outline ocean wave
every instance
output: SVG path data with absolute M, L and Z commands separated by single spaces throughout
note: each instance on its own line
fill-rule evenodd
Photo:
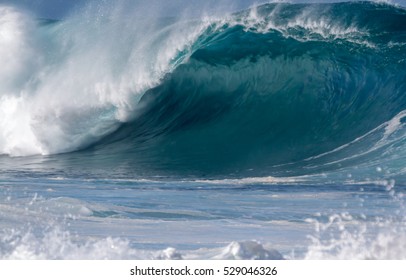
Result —
M 113 12 L 89 22 L 85 13 L 78 13 L 62 21 L 39 22 L 15 8 L 0 7 L 0 30 L 7 35 L 0 38 L 0 57 L 7 59 L 10 68 L 1 72 L 0 99 L 0 153 L 12 156 L 43 155 L 76 152 L 72 157 L 93 157 L 92 161 L 115 165 L 119 162 L 152 170 L 198 174 L 232 174 L 250 171 L 250 177 L 277 175 L 287 177 L 327 172 L 360 166 L 375 170 L 379 165 L 394 174 L 403 174 L 397 163 L 405 157 L 403 120 L 406 101 L 404 93 L 406 12 L 403 8 L 381 3 L 351 2 L 331 4 L 266 4 L 222 17 L 191 20 L 182 18 L 145 18 L 137 14 L 129 18 Z

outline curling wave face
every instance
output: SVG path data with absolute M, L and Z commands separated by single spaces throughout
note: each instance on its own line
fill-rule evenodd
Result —
M 224 17 L 201 20 L 189 20 L 174 18 L 160 18 L 153 21 L 140 17 L 122 17 L 115 11 L 89 22 L 82 13 L 62 21 L 37 21 L 12 8 L 0 7 L 0 56 L 11 67 L 0 69 L 0 153 L 13 156 L 44 155 L 74 152 L 66 155 L 53 156 L 70 163 L 79 160 L 92 166 L 128 168 L 162 174 L 180 172 L 195 175 L 228 175 L 238 172 L 242 176 L 262 176 L 266 175 L 295 176 L 333 172 L 338 176 L 373 171 L 384 166 L 391 176 L 403 176 L 402 163 L 406 156 L 404 119 L 406 112 L 405 81 L 406 67 L 406 10 L 386 4 L 358 2 L 331 4 L 266 4 Z

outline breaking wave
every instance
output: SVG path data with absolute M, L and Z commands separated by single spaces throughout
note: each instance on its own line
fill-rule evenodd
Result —
M 406 155 L 405 131 L 406 101 L 405 92 L 406 12 L 403 8 L 381 3 L 349 2 L 332 4 L 266 4 L 225 16 L 199 19 L 143 17 L 139 14 L 123 16 L 119 9 L 101 13 L 89 20 L 88 11 L 75 14 L 61 21 L 38 20 L 14 8 L 0 6 L 0 58 L 10 67 L 0 69 L 0 153 L 12 156 L 49 155 L 68 153 L 65 157 L 90 159 L 95 164 L 137 166 L 143 169 L 198 174 L 233 174 L 295 176 L 343 170 L 342 174 L 386 170 L 392 177 L 405 174 L 402 165 Z

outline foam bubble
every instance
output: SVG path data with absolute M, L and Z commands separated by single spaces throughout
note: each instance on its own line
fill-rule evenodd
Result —
M 359 259 L 406 259 L 406 231 L 405 226 L 406 224 L 404 220 L 388 219 L 384 220 L 380 219 L 368 222 L 369 221 L 356 220 L 350 215 L 343 213 L 344 214 L 330 216 L 328 223 L 322 223 L 314 220 L 309 222 L 314 223 L 316 231 L 315 235 L 310 236 L 312 242 L 309 246 L 304 259 L 342 259 L 346 260 L 350 259 L 354 260 Z

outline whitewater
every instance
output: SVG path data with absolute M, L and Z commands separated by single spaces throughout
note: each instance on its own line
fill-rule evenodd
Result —
M 304 3 L 264 3 L 241 9 L 227 8 L 227 12 L 185 6 L 173 15 L 166 14 L 171 4 L 149 5 L 126 1 L 91 3 L 79 7 L 62 19 L 41 18 L 29 10 L 13 5 L 0 4 L 0 259 L 406 259 L 406 125 L 406 10 L 402 5 L 378 2 Z

